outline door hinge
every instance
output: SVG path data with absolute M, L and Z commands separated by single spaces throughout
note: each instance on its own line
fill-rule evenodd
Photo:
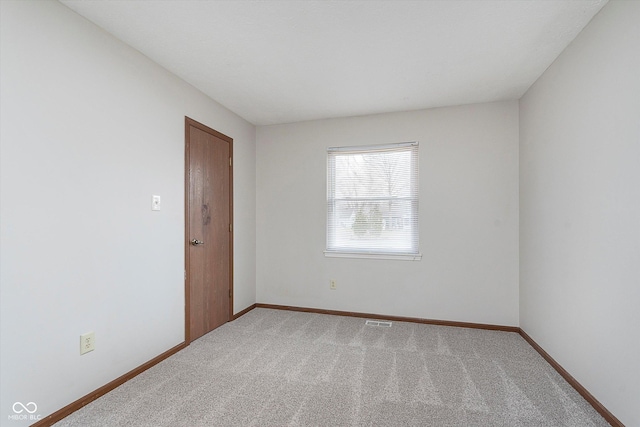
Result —
M 187 278 L 187 273 L 185 269 L 184 271 L 184 279 L 186 282 Z
M 233 158 L 229 157 L 229 166 L 232 166 L 232 159 Z
M 229 232 L 232 232 L 232 224 L 229 224 Z
M 229 298 L 233 297 L 232 296 L 232 292 L 230 288 L 229 290 Z

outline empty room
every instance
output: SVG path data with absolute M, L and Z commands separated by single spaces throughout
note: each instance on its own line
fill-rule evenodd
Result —
M 0 426 L 514 426 L 640 426 L 640 146 L 640 0 L 237 1 L 207 0 L 0 0 Z

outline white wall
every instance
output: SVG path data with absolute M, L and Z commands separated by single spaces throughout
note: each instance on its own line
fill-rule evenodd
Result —
M 611 1 L 603 9 L 525 95 L 520 102 L 520 213 L 520 326 L 628 427 L 640 424 L 640 221 L 640 2 Z
M 184 116 L 189 116 L 234 138 L 235 280 L 236 312 L 255 302 L 255 127 L 224 108 L 59 3 L 48 1 L 1 1 L 1 146 L 0 208 L 1 216 L 1 417 L 3 426 L 14 402 L 35 402 L 42 417 L 51 413 L 182 342 L 184 338 Z M 80 357 L 79 334 L 95 330 L 97 350 Z M 150 211 L 151 194 L 162 195 L 162 211 Z M 16 426 L 33 423 L 10 422 Z
M 259 127 L 257 133 L 257 302 L 436 319 L 518 326 L 518 102 L 513 101 L 420 111 Z M 420 141 L 420 245 L 423 258 L 419 261 L 325 258 L 326 196 L 326 147 L 389 143 L 415 140 Z M 328 279 L 337 280 L 337 290 L 329 290 Z

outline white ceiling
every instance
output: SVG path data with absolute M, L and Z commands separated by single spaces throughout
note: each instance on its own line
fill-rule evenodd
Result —
M 520 98 L 608 0 L 556 1 L 527 0 L 361 1 L 256 1 L 172 0 L 59 0 L 64 4 L 122 40 L 253 124 L 261 125 L 409 110 Z

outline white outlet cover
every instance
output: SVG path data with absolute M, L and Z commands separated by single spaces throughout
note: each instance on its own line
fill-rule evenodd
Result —
M 88 332 L 80 336 L 80 354 L 82 355 L 88 352 L 95 350 L 95 332 Z
M 161 209 L 161 197 L 158 195 L 153 195 L 152 198 L 152 210 L 155 211 L 160 211 Z

